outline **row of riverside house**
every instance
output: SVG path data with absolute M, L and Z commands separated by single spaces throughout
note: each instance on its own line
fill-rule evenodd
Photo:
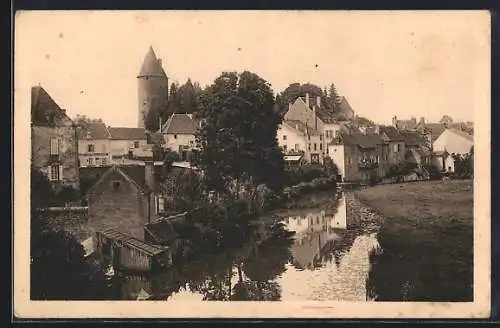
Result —
M 354 112 L 344 96 L 342 98 L 340 110 L 334 113 L 327 113 L 322 109 L 319 96 L 313 101 L 307 93 L 304 97 L 299 97 L 291 104 L 277 133 L 278 142 L 289 164 L 298 164 L 301 160 L 310 163 L 322 164 L 326 157 L 330 157 L 339 169 L 342 182 L 368 182 L 373 176 L 383 180 L 391 166 L 405 162 L 416 164 L 416 172 L 425 177 L 427 173 L 425 167 L 432 164 L 442 172 L 454 172 L 454 155 L 464 155 L 470 152 L 473 145 L 472 123 L 453 123 L 445 120 L 439 123 L 426 123 L 423 118 L 418 122 L 414 119 L 403 121 L 394 119 L 392 126 L 373 125 L 365 126 L 356 123 Z M 416 179 L 418 174 L 414 174 L 412 178 Z

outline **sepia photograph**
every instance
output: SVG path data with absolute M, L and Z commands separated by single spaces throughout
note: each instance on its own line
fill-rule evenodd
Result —
M 373 12 L 339 11 L 19 11 L 15 15 L 14 46 L 14 312 L 17 317 L 36 318 L 235 317 L 420 318 L 484 318 L 490 315 L 490 14 L 484 11 Z

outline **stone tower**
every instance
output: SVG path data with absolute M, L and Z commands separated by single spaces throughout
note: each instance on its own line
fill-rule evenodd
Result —
M 138 128 L 145 128 L 145 119 L 151 111 L 159 111 L 164 106 L 166 106 L 168 98 L 168 78 L 162 66 L 161 60 L 157 58 L 152 47 L 150 47 L 146 55 L 137 78 L 138 80 Z

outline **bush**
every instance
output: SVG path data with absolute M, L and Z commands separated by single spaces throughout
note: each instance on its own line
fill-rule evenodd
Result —
M 290 186 L 292 185 L 296 185 L 302 182 L 309 182 L 317 178 L 325 178 L 329 176 L 325 168 L 321 167 L 321 166 L 309 164 L 310 165 L 305 165 L 293 167 L 288 167 L 285 173 L 286 175 L 285 179 L 286 185 Z
M 436 165 L 428 164 L 426 165 L 424 165 L 423 168 L 428 172 L 430 181 L 431 180 L 440 180 L 442 179 L 442 175 L 439 169 Z

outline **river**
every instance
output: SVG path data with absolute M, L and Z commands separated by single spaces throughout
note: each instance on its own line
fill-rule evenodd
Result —
M 275 226 L 273 236 L 265 241 L 261 242 L 252 241 L 237 249 L 229 250 L 222 254 L 206 256 L 181 267 L 175 267 L 162 274 L 151 276 L 136 276 L 117 274 L 111 282 L 114 298 L 129 300 L 143 299 L 175 301 L 179 300 L 198 301 L 210 300 L 227 301 L 249 300 L 262 301 L 308 301 L 364 301 L 369 300 L 366 283 L 370 268 L 369 254 L 378 248 L 374 224 L 365 224 L 357 211 L 350 210 L 349 194 L 341 192 L 333 195 L 321 196 L 325 198 L 306 208 L 293 208 L 272 213 L 282 223 Z

